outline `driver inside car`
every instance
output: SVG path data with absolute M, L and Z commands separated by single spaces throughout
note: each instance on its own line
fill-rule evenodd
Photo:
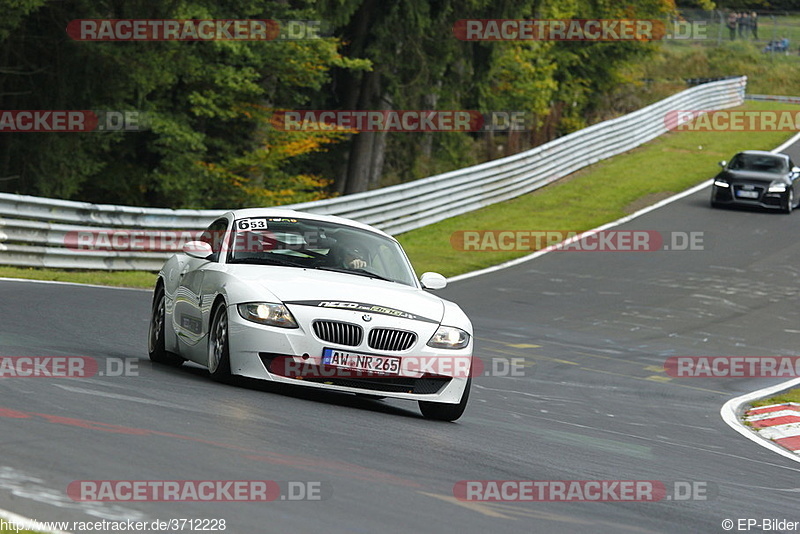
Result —
M 343 267 L 349 269 L 362 269 L 366 268 L 368 264 L 365 258 L 365 254 L 358 248 L 354 246 L 348 246 L 344 248 L 343 255 Z

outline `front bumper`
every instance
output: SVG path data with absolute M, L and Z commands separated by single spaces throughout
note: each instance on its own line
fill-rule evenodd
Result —
M 732 184 L 728 187 L 721 187 L 716 185 L 712 185 L 711 201 L 716 204 L 732 205 L 758 207 L 769 209 L 782 209 L 787 200 L 788 192 L 776 192 L 770 193 L 767 187 L 761 186 L 754 186 L 751 190 L 759 196 L 752 198 L 746 198 L 739 195 L 743 184 Z
M 375 316 L 369 324 L 363 322 L 361 312 L 327 308 L 322 317 L 318 308 L 292 309 L 300 328 L 288 329 L 262 325 L 242 319 L 235 306 L 229 306 L 228 311 L 231 372 L 236 375 L 282 383 L 344 392 L 377 395 L 400 399 L 419 400 L 455 404 L 459 402 L 467 385 L 471 367 L 473 339 L 465 349 L 452 350 L 431 348 L 425 345 L 439 325 L 394 317 Z M 367 346 L 367 336 L 358 346 L 346 346 L 320 340 L 315 334 L 311 325 L 316 319 L 338 321 L 360 325 L 367 331 L 372 328 L 394 328 L 417 332 L 417 342 L 405 351 L 378 351 Z M 348 370 L 331 375 L 331 367 L 322 365 L 322 355 L 325 347 L 369 355 L 399 357 L 404 362 L 428 361 L 457 362 L 449 365 L 435 365 L 433 371 L 402 366 L 398 375 L 382 375 L 378 373 L 358 373 Z M 283 370 L 287 361 L 293 367 L 307 372 L 287 375 Z

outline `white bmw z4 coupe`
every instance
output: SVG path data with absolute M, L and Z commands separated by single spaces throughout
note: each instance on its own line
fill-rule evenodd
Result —
M 149 357 L 155 362 L 178 366 L 189 360 L 207 367 L 212 378 L 225 382 L 232 375 L 383 398 L 416 400 L 424 417 L 452 422 L 462 416 L 469 397 L 472 368 L 473 332 L 469 319 L 456 304 L 433 295 L 428 291 L 445 287 L 446 279 L 438 273 L 424 273 L 419 280 L 400 244 L 393 237 L 367 225 L 342 218 L 275 208 L 259 208 L 231 211 L 213 222 L 197 241 L 189 242 L 165 263 L 155 284 L 148 340 Z

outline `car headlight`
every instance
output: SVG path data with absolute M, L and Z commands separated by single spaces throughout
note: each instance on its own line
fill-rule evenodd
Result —
M 777 193 L 784 192 L 787 190 L 787 186 L 785 183 L 779 182 L 775 182 L 777 183 L 772 183 L 769 187 L 768 192 L 773 193 Z
M 458 349 L 466 347 L 469 342 L 469 334 L 465 331 L 458 328 L 446 326 L 440 326 L 428 342 L 427 345 L 435 348 Z
M 299 328 L 290 311 L 282 304 L 256 302 L 254 303 L 244 303 L 237 306 L 240 316 L 245 319 L 254 322 L 267 325 L 285 328 Z
M 727 188 L 731 185 L 727 182 L 719 179 L 715 179 L 714 182 L 714 186 L 725 188 Z

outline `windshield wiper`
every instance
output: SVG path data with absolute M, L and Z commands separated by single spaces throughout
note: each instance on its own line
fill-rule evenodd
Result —
M 326 266 L 320 266 L 316 269 L 323 270 L 343 273 L 352 274 L 373 278 L 391 282 L 397 282 L 397 281 L 383 276 L 368 270 L 362 269 L 351 269 L 341 268 Z
M 272 256 L 271 257 L 243 258 L 232 258 L 229 263 L 236 264 L 267 264 L 289 266 L 305 268 L 309 266 L 285 258 Z

